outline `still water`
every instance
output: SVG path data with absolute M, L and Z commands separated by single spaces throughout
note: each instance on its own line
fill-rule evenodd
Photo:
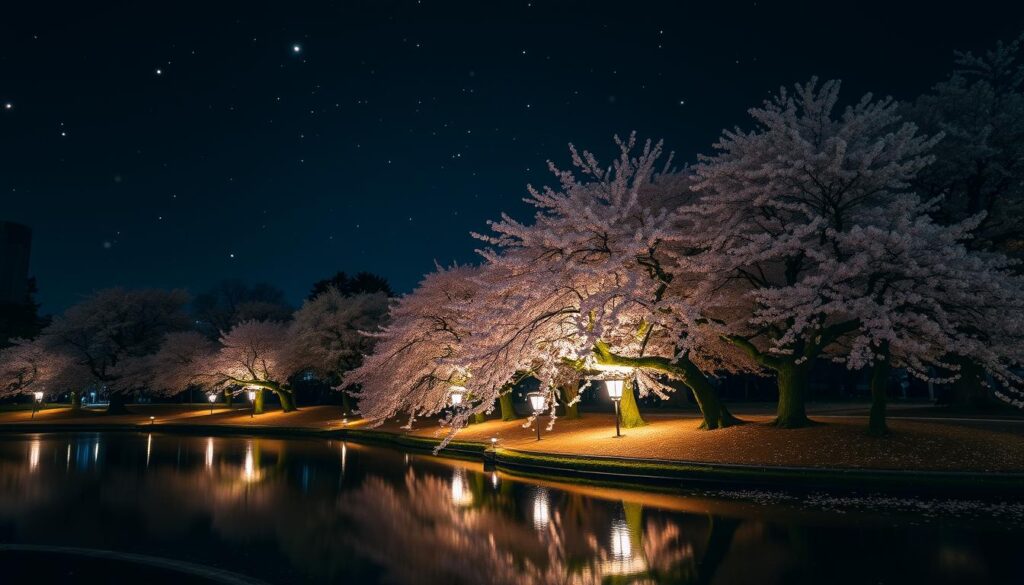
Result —
M 683 494 L 649 493 L 515 479 L 502 473 L 482 472 L 481 465 L 341 441 L 190 437 L 160 433 L 0 435 L 0 560 L 4 583 L 344 583 L 437 584 L 738 583 L 1024 583 L 1024 506 L 1019 502 L 956 500 L 737 490 L 696 490 Z

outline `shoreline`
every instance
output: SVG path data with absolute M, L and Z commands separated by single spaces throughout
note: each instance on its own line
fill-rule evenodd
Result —
M 689 460 L 576 454 L 501 446 L 492 449 L 487 442 L 455 439 L 441 452 L 440 456 L 481 462 L 485 470 L 497 469 L 515 476 L 633 489 L 668 491 L 713 487 L 783 488 L 794 490 L 833 490 L 852 491 L 864 489 L 895 493 L 1018 496 L 1024 487 L 1024 472 L 904 470 L 845 467 L 825 467 L 693 461 Z M 122 432 L 228 436 L 256 436 L 272 438 L 297 438 L 352 441 L 431 453 L 442 439 L 391 430 L 254 424 L 207 424 L 196 422 L 91 422 L 87 423 L 32 421 L 28 422 L 0 422 L 0 434 Z

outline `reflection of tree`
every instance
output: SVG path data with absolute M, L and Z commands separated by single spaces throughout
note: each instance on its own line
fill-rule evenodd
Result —
M 600 583 L 600 577 L 593 566 L 570 572 L 565 558 L 560 532 L 561 518 L 557 511 L 551 515 L 546 529 L 538 531 L 496 510 L 485 507 L 467 507 L 452 500 L 452 486 L 434 477 L 418 477 L 410 470 L 405 477 L 403 491 L 379 477 L 368 478 L 359 488 L 343 496 L 344 503 L 339 507 L 352 521 L 353 529 L 349 544 L 383 568 L 389 582 L 405 584 L 434 583 L 551 584 L 573 584 Z

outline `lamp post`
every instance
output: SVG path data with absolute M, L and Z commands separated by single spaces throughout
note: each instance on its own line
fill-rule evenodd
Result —
M 208 395 L 208 399 L 210 403 L 211 412 L 211 416 L 214 412 L 214 405 L 216 401 L 217 397 L 215 393 L 211 393 Z
M 527 395 L 535 417 L 539 416 L 544 409 L 546 400 L 546 394 L 539 392 L 532 392 Z M 536 426 L 537 440 L 541 440 L 539 421 L 535 420 L 534 422 Z
M 246 391 L 251 404 L 251 409 L 250 418 L 254 418 L 255 405 L 256 395 L 256 391 L 252 389 Z
M 620 427 L 619 404 L 622 396 L 623 388 L 623 380 L 606 380 L 605 383 L 609 397 L 613 401 L 615 410 L 616 437 L 621 437 Z
M 466 388 L 462 386 L 458 385 L 452 385 L 449 390 L 450 394 L 450 402 L 453 407 L 457 407 L 461 405 L 467 392 Z
M 37 391 L 33 393 L 34 400 L 33 404 L 33 408 L 31 416 L 34 420 L 34 415 L 42 403 L 43 397 L 44 395 L 42 391 Z

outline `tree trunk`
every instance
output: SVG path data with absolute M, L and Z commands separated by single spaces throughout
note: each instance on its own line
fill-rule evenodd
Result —
M 122 414 L 130 414 L 126 407 L 127 401 L 127 396 L 117 392 L 109 394 L 109 401 L 108 408 L 105 413 L 111 415 Z
M 952 358 L 952 361 L 960 366 L 959 376 L 952 384 L 950 396 L 950 404 L 954 406 L 973 408 L 984 407 L 990 403 L 988 393 L 983 384 L 984 378 L 984 369 L 972 360 L 957 356 Z
M 877 357 L 873 367 L 870 382 L 872 401 L 869 420 L 869 434 L 876 435 L 885 435 L 888 431 L 886 421 L 886 404 L 888 381 L 891 368 L 891 362 L 888 352 L 887 342 L 878 351 L 883 357 L 879 359 Z
M 223 391 L 226 408 L 230 409 L 232 407 L 233 399 L 233 394 L 230 389 L 226 389 Z
M 517 419 L 518 417 L 515 411 L 512 397 L 512 393 L 511 389 L 500 394 L 499 403 L 502 421 L 511 421 Z
M 565 383 L 559 387 L 559 392 L 565 412 L 563 416 L 566 419 L 580 419 L 578 403 L 573 403 L 579 392 L 578 383 Z
M 278 398 L 283 412 L 292 412 L 297 410 L 295 399 L 294 391 L 286 388 L 273 389 Z
M 774 424 L 781 428 L 797 428 L 809 426 L 810 422 L 806 415 L 805 400 L 809 370 L 809 366 L 807 362 L 798 365 L 790 362 L 781 365 L 775 370 L 779 393 L 779 397 L 777 409 L 777 417 Z
M 472 424 L 479 424 L 487 421 L 486 413 L 480 412 L 478 413 L 474 413 L 472 417 Z
M 620 412 L 621 426 L 624 428 L 634 428 L 643 426 L 647 423 L 641 418 L 631 379 L 627 380 L 624 384 L 622 396 L 620 403 Z
M 683 381 L 692 392 L 703 418 L 700 429 L 711 430 L 723 428 L 739 424 L 743 422 L 732 415 L 720 400 L 717 391 L 700 369 L 687 360 L 679 365 L 684 375 Z
M 254 414 L 264 414 L 264 390 L 260 388 L 255 391 L 255 399 L 252 406 Z
M 71 410 L 76 411 L 81 410 L 82 406 L 82 397 L 81 393 L 76 391 L 71 391 L 70 396 Z

